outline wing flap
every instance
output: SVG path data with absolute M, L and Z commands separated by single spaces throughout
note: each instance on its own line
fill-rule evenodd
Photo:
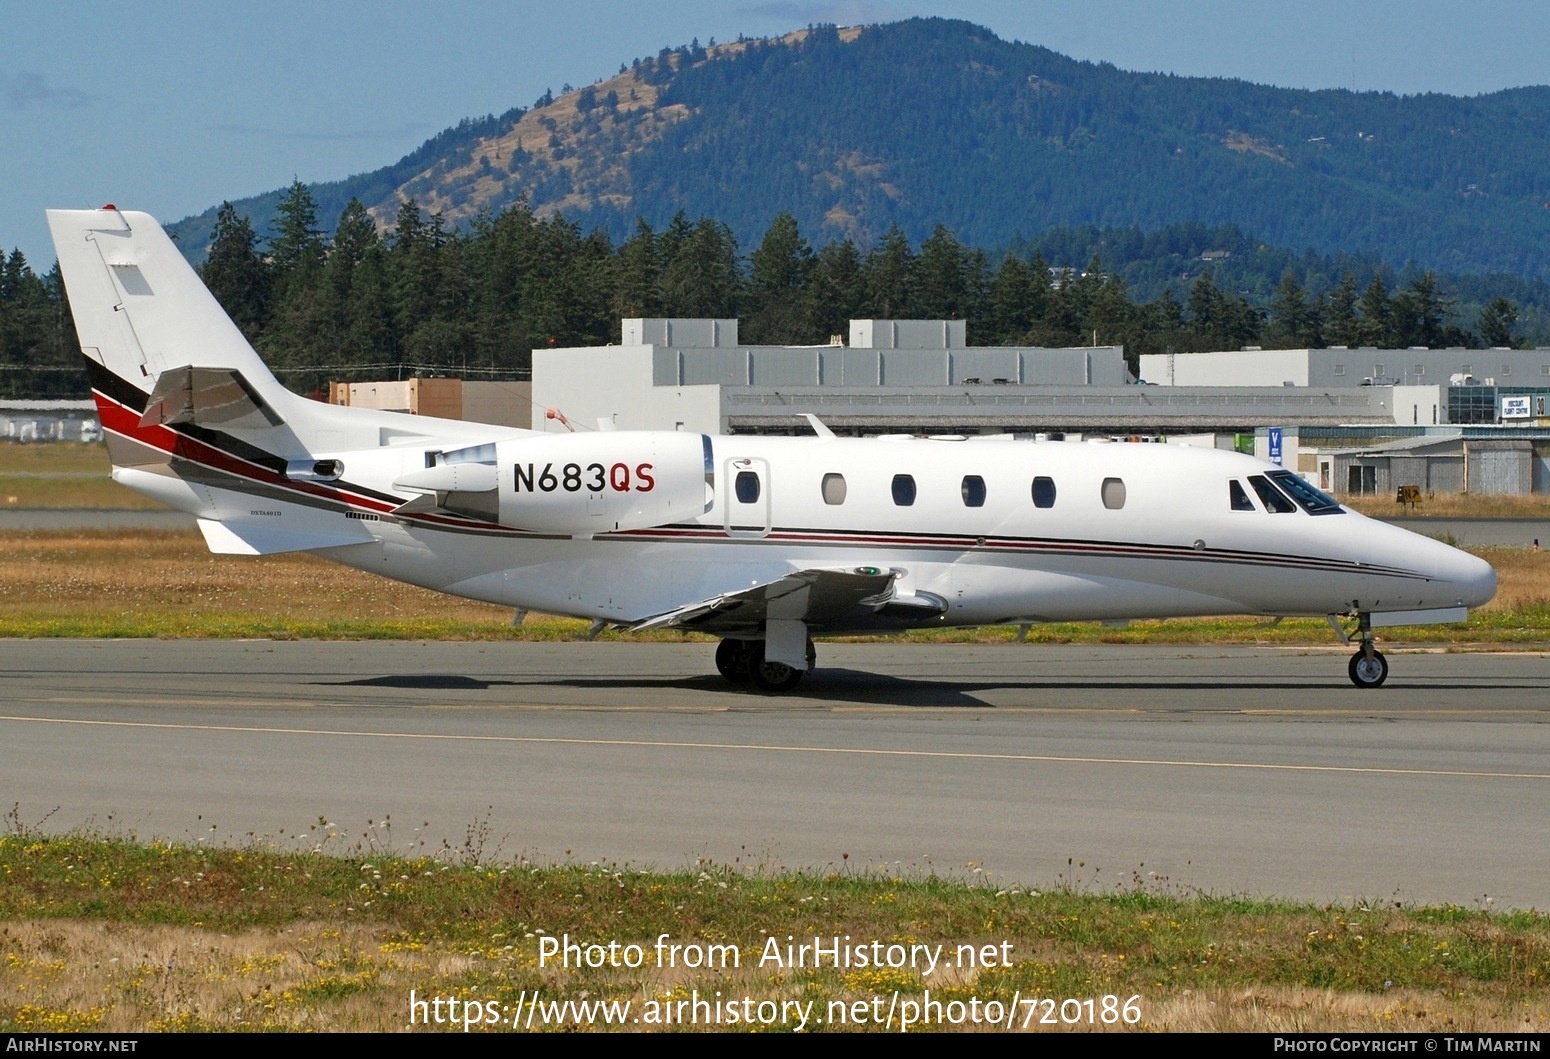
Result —
M 946 602 L 930 594 L 900 595 L 895 588 L 901 571 L 875 567 L 801 570 L 762 585 L 724 594 L 648 618 L 632 627 L 637 630 L 672 627 L 729 633 L 749 630 L 769 621 L 802 621 L 812 630 L 851 631 L 873 628 L 909 627 L 933 620 L 946 610 Z

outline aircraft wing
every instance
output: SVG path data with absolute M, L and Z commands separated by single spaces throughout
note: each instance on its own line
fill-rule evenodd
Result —
M 752 633 L 769 620 L 803 621 L 813 631 L 843 632 L 911 627 L 928 623 L 946 611 L 946 601 L 928 594 L 902 595 L 895 590 L 899 571 L 885 568 L 863 567 L 842 569 L 811 569 L 794 572 L 771 582 L 728 593 L 651 617 L 632 627 L 637 631 L 654 628 L 675 627 L 725 635 Z

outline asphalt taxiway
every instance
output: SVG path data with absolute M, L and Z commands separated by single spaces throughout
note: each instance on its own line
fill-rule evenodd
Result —
M 1358 690 L 1347 683 L 1344 651 L 1229 647 L 820 645 L 820 666 L 794 695 L 773 698 L 733 689 L 714 674 L 710 645 L 0 640 L 0 801 L 24 826 L 91 827 L 183 841 L 271 841 L 348 850 L 361 840 L 412 853 L 477 841 L 486 856 L 614 862 L 676 870 L 702 860 L 774 867 L 937 872 L 1010 885 L 1146 886 L 1339 902 L 1367 898 L 1550 909 L 1550 695 L 1550 659 L 1542 654 L 1391 652 L 1392 677 L 1382 690 Z

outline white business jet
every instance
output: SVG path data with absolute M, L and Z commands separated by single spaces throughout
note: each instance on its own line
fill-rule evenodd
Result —
M 543 433 L 314 402 L 280 386 L 154 219 L 111 208 L 49 212 L 49 221 L 118 482 L 195 516 L 212 552 L 251 555 L 303 551 L 414 584 L 511 607 L 576 616 L 627 629 L 678 628 L 722 636 L 715 663 L 725 676 L 771 692 L 792 689 L 815 662 L 811 636 L 941 627 L 1230 614 L 1328 616 L 1337 633 L 1360 644 L 1347 669 L 1357 687 L 1378 688 L 1389 674 L 1372 632 L 1382 626 L 1460 621 L 1495 594 L 1496 573 L 1478 557 L 1353 513 L 1291 472 L 1237 453 L 1179 446 L 1033 441 L 1007 437 L 839 439 L 813 419 L 815 437 L 714 436 L 676 432 Z

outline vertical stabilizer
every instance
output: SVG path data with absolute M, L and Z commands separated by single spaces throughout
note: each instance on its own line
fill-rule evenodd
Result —
M 194 366 L 233 368 L 266 397 L 284 392 L 247 341 L 156 221 L 147 214 L 106 207 L 100 210 L 48 211 L 48 219 L 84 354 L 123 383 L 148 394 L 155 388 L 157 376 L 172 369 Z

